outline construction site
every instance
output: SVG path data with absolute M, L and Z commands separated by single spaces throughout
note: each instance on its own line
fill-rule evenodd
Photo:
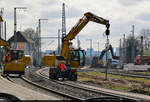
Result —
M 36 101 L 80 101 L 87 102 L 91 101 L 106 102 L 150 102 L 150 33 L 150 20 L 149 18 L 150 12 L 144 10 L 149 8 L 148 5 L 150 2 L 145 0 L 141 1 L 124 1 L 116 0 L 110 2 L 102 0 L 102 2 L 95 0 L 92 2 L 88 0 L 88 2 L 82 1 L 78 2 L 74 1 L 43 1 L 39 0 L 33 3 L 28 0 L 26 1 L 21 1 L 15 0 L 15 2 L 4 1 L 2 0 L 0 10 L 0 101 L 5 102 Z

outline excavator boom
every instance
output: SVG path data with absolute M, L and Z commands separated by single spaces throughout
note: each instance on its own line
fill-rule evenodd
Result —
M 75 26 L 73 27 L 65 38 L 64 40 L 68 40 L 66 41 L 74 39 L 79 32 L 84 28 L 89 21 L 91 21 L 101 24 L 106 25 L 106 28 L 109 29 L 109 25 L 110 27 L 109 22 L 109 21 L 101 17 L 99 17 L 93 14 L 93 13 L 88 12 L 86 13 L 85 13 L 83 17 L 79 20 Z
M 102 60 L 103 57 L 106 52 L 110 50 L 111 54 L 113 59 L 119 59 L 119 57 L 114 55 L 114 53 L 111 45 L 110 45 L 104 49 L 101 53 L 100 58 L 99 56 L 99 60 Z

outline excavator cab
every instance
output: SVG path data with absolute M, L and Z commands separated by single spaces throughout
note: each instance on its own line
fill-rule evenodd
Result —
M 25 71 L 25 66 L 26 66 L 24 62 L 24 54 L 23 50 L 9 50 L 6 52 L 6 56 L 4 56 L 3 61 L 2 75 L 5 76 L 7 76 L 9 74 L 18 74 L 19 76 L 24 75 Z
M 70 65 L 73 67 L 77 67 L 81 66 L 81 67 L 85 65 L 85 51 L 80 49 L 75 49 L 77 50 L 72 50 L 71 52 L 71 56 Z

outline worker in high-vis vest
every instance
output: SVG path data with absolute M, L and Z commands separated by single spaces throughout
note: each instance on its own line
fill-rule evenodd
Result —
M 63 60 L 60 66 L 61 71 L 64 71 L 66 68 L 65 61 Z
M 10 52 L 7 52 L 6 59 L 7 57 L 7 62 L 10 62 L 11 61 L 11 57 Z

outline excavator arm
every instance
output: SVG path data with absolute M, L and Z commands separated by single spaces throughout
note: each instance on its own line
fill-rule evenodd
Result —
M 65 36 L 64 40 L 68 40 L 66 41 L 74 39 L 77 35 L 86 25 L 89 21 L 91 21 L 101 24 L 106 25 L 106 29 L 107 27 L 106 32 L 107 34 L 105 35 L 109 35 L 109 28 L 110 26 L 109 21 L 101 17 L 99 17 L 89 12 L 85 13 L 84 15 L 77 23 L 70 31 L 66 37 Z
M 110 50 L 111 54 L 113 59 L 119 59 L 119 57 L 114 55 L 113 49 L 111 45 L 110 45 L 104 49 L 101 53 L 100 58 L 99 56 L 99 60 L 102 60 L 103 57 L 106 52 Z
M 67 57 L 69 53 L 70 48 L 69 47 L 72 43 L 70 42 L 68 42 L 75 38 L 80 31 L 84 28 L 89 21 L 91 21 L 104 25 L 106 25 L 106 35 L 109 35 L 109 28 L 110 26 L 109 21 L 101 17 L 99 17 L 89 12 L 85 13 L 84 15 L 77 23 L 70 31 L 65 37 L 64 39 L 63 37 L 62 43 L 62 47 L 61 54 L 64 58 L 68 58 Z

